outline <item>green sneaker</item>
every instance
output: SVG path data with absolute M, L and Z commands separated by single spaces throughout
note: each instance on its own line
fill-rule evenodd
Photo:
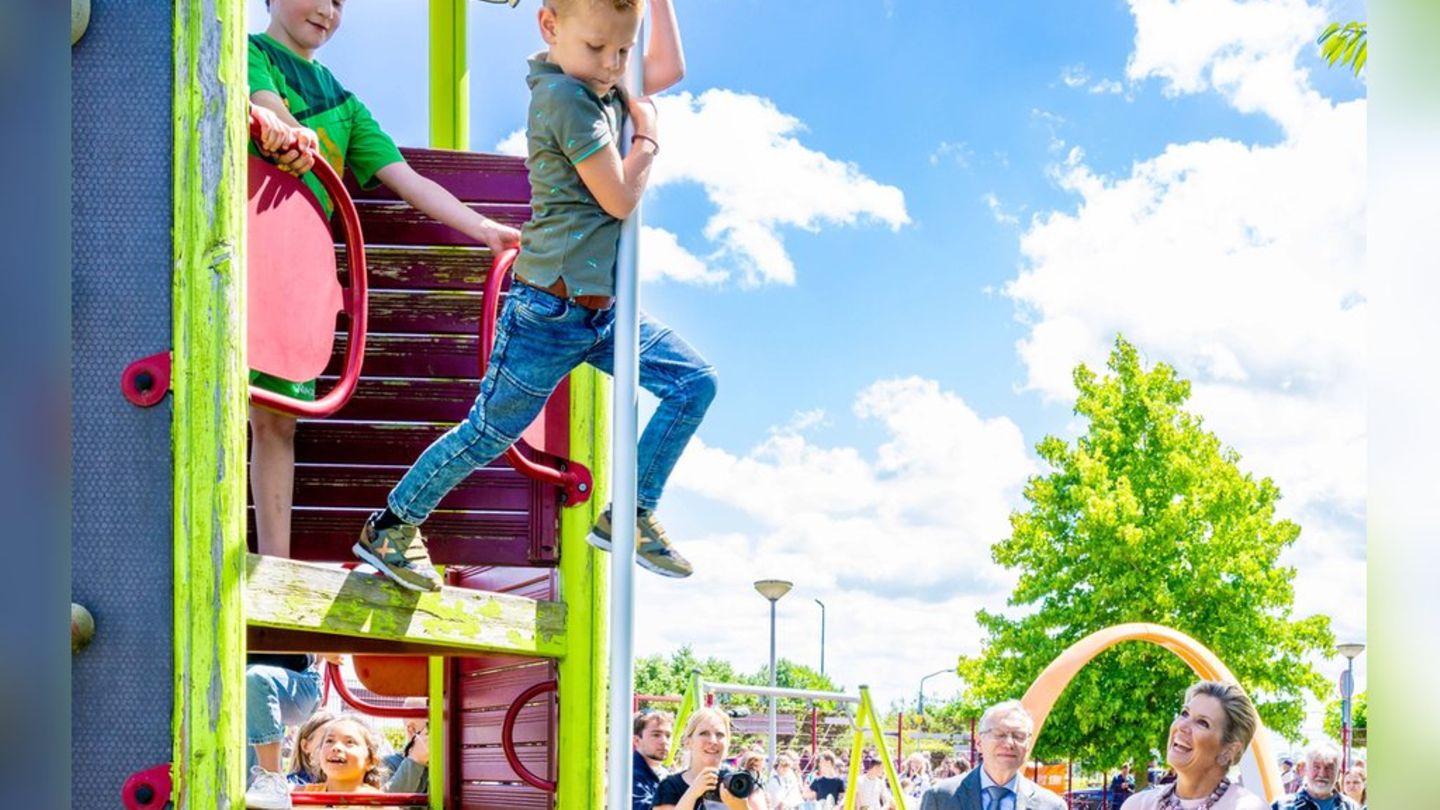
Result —
M 381 513 L 376 512 L 368 519 L 357 542 L 351 549 L 356 556 L 376 568 L 402 587 L 415 591 L 439 591 L 443 582 L 431 561 L 418 527 L 403 523 L 399 525 L 377 530 L 374 523 Z
M 693 574 L 693 567 L 669 542 L 663 527 L 655 517 L 653 512 L 641 510 L 636 519 L 636 561 L 641 567 L 666 577 L 683 578 Z M 587 538 L 591 545 L 605 551 L 610 551 L 612 547 L 611 511 L 607 508 L 596 522 Z

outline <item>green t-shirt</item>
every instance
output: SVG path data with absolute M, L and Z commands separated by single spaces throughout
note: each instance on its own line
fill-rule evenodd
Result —
M 295 119 L 318 134 L 321 154 L 341 175 L 348 166 L 362 187 L 374 186 L 376 172 L 386 166 L 404 160 L 393 140 L 381 128 L 364 104 L 342 85 L 328 69 L 315 61 L 303 59 L 266 34 L 258 33 L 249 36 L 248 59 L 249 92 L 270 91 L 280 96 Z M 313 173 L 307 173 L 302 179 L 320 201 L 329 215 L 332 209 L 331 202 Z M 260 154 L 252 142 L 251 152 Z
M 627 111 L 623 95 L 616 89 L 601 97 L 580 80 L 565 75 L 558 66 L 547 61 L 543 53 L 530 58 L 527 81 L 532 93 L 527 122 L 528 166 L 531 186 L 532 217 L 522 228 L 522 249 L 514 271 L 532 283 L 547 286 L 563 276 L 570 295 L 613 295 L 620 223 L 595 201 L 574 168 L 576 164 L 618 140 Z

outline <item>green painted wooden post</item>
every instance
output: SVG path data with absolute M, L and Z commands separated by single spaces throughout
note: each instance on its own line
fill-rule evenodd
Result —
M 566 651 L 559 664 L 557 697 L 560 711 L 556 810 L 590 810 L 604 805 L 605 746 L 606 742 L 607 598 L 609 556 L 595 551 L 584 538 L 608 498 L 605 471 L 608 460 L 607 414 L 609 397 L 608 379 L 586 366 L 571 374 L 570 456 L 593 470 L 595 488 L 591 499 L 582 505 L 564 509 L 561 514 L 560 597 L 567 609 Z
M 431 147 L 462 150 L 469 148 L 469 80 L 467 58 L 467 0 L 430 0 L 429 21 Z
M 429 695 L 428 710 L 428 730 L 431 750 L 428 769 L 428 793 L 430 810 L 444 810 L 447 791 L 446 770 L 450 767 L 445 754 L 453 740 L 458 739 L 458 727 L 447 723 L 446 712 L 447 705 L 444 699 L 448 661 L 444 658 L 431 656 L 428 661 L 428 691 Z
M 173 294 L 174 630 L 173 801 L 177 810 L 210 810 L 242 806 L 245 756 L 243 669 L 245 638 L 241 591 L 245 554 L 245 430 L 246 400 L 244 291 L 246 94 L 244 3 L 240 0 L 176 0 L 174 14 Z
M 469 100 L 466 13 L 468 0 L 429 0 L 429 43 L 430 65 L 429 85 L 430 113 L 430 145 L 436 148 L 467 149 L 469 142 Z M 448 768 L 449 743 L 458 730 L 437 720 L 444 717 L 445 699 L 444 661 L 432 657 L 429 662 L 432 745 L 429 772 L 430 810 L 443 810 L 448 789 L 445 773 Z

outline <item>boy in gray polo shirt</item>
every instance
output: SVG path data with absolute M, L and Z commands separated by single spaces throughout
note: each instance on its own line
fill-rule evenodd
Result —
M 354 550 L 401 585 L 418 591 L 441 587 L 418 528 L 444 495 L 471 473 L 507 450 L 536 416 L 560 380 L 583 362 L 613 372 L 613 293 L 620 222 L 639 204 L 658 145 L 655 108 L 649 98 L 629 99 L 620 88 L 643 12 L 644 0 L 546 0 L 538 16 L 542 36 L 549 48 L 529 59 L 531 97 L 527 126 L 533 216 L 522 230 L 522 252 L 515 265 L 515 281 L 499 318 L 492 359 L 470 415 L 425 451 L 388 496 L 387 508 L 368 519 Z M 691 565 L 672 547 L 654 513 L 666 481 L 714 397 L 717 375 L 696 351 L 664 325 L 640 313 L 640 384 L 661 399 L 639 442 L 636 542 L 638 564 L 668 577 L 691 575 Z M 683 56 L 669 0 L 652 0 L 652 30 L 645 59 L 645 92 L 652 95 L 683 77 Z M 608 509 L 592 529 L 589 542 L 608 551 L 613 533 Z M 635 130 L 629 154 L 622 159 L 617 142 L 627 116 Z

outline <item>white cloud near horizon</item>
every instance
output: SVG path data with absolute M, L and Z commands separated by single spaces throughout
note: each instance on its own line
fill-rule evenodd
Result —
M 700 256 L 685 247 L 674 233 L 651 228 L 642 234 L 642 254 L 656 255 L 658 267 L 642 266 L 642 277 L 711 285 L 733 278 L 743 289 L 769 284 L 794 285 L 798 274 L 784 242 L 787 231 L 818 232 L 825 228 L 877 224 L 896 230 L 910 223 L 901 189 L 872 180 L 858 166 L 807 147 L 801 140 L 805 125 L 761 96 L 711 88 L 697 96 L 687 92 L 656 96 L 664 152 L 651 169 L 650 188 L 653 194 L 669 186 L 690 183 L 700 186 L 714 210 L 703 226 L 704 252 Z M 516 131 L 497 144 L 499 152 L 525 154 L 524 131 Z
M 875 382 L 855 396 L 854 415 L 881 428 L 884 438 L 873 452 L 826 444 L 808 435 L 826 426 L 824 412 L 804 411 L 740 455 L 694 440 L 675 471 L 667 498 L 701 498 L 731 515 L 725 528 L 685 540 L 682 546 L 697 571 L 681 588 L 648 576 L 639 581 L 640 602 L 667 605 L 664 613 L 645 616 L 646 649 L 665 652 L 692 642 L 701 656 L 718 655 L 751 669 L 760 635 L 695 630 L 690 617 L 713 614 L 713 594 L 745 593 L 760 576 L 793 580 L 802 599 L 780 603 L 786 627 L 814 628 L 815 597 L 827 602 L 832 633 L 827 671 L 852 688 L 863 681 L 888 698 L 906 693 L 917 677 L 978 648 L 977 608 L 1002 608 L 1013 583 L 1011 574 L 990 561 L 990 546 L 1009 534 L 1008 514 L 1019 504 L 1022 484 L 1037 469 L 1018 426 L 1006 417 L 982 417 L 960 397 L 930 380 L 913 377 Z M 924 652 L 939 663 L 913 674 L 893 647 L 898 621 L 912 638 L 954 639 Z M 814 665 L 794 649 L 811 649 L 804 640 L 787 641 L 785 656 Z M 758 596 L 750 619 L 763 634 L 767 615 Z
M 1101 369 L 1116 333 L 1123 333 L 1154 361 L 1169 362 L 1194 383 L 1192 406 L 1220 438 L 1243 454 L 1242 468 L 1273 477 L 1285 495 L 1280 514 L 1297 520 L 1304 532 L 1284 562 L 1297 566 L 1296 613 L 1330 615 L 1340 636 L 1363 636 L 1365 624 L 1365 187 L 1365 100 L 1333 103 L 1314 90 L 1299 58 L 1325 24 L 1325 9 L 1297 0 L 1129 0 L 1138 30 L 1126 77 L 1136 87 L 1156 79 L 1167 96 L 1215 92 L 1235 110 L 1272 119 L 1283 132 L 1277 142 L 1251 143 L 1209 136 L 1173 144 L 1111 176 L 1093 170 L 1078 148 L 1049 169 L 1056 184 L 1075 198 L 1074 208 L 1039 213 L 1021 231 L 1021 269 L 1006 288 L 1029 332 L 1016 345 L 1027 372 L 1026 387 L 1050 399 L 1072 401 L 1071 370 L 1082 361 Z

